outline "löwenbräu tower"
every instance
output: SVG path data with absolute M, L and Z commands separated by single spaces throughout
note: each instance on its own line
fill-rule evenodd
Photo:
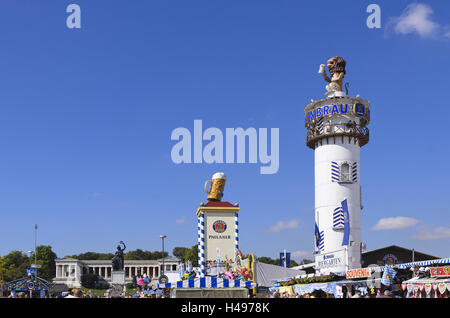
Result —
M 319 72 L 329 84 L 327 88 L 326 98 L 314 101 L 305 107 L 305 126 L 307 130 L 307 146 L 314 150 L 315 164 L 315 264 L 316 273 L 324 274 L 335 273 L 345 273 L 347 269 L 361 268 L 361 198 L 360 171 L 361 167 L 360 156 L 360 148 L 368 143 L 369 137 L 370 105 L 368 101 L 358 97 L 349 97 L 342 90 L 346 62 L 340 57 L 334 57 L 327 62 L 331 77 L 326 76 L 325 65 L 321 65 Z

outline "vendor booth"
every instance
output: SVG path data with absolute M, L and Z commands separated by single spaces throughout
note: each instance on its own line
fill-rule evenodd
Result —
M 415 278 L 402 282 L 402 289 L 407 291 L 406 298 L 449 298 L 450 292 L 450 282 L 449 278 Z
M 43 298 L 48 296 L 49 290 L 53 287 L 53 283 L 50 282 L 42 278 L 35 276 L 35 271 L 31 270 L 28 270 L 28 276 L 6 283 L 7 288 L 10 292 L 13 298 L 17 297 L 21 293 L 26 293 L 31 298 Z
M 415 277 L 402 283 L 402 289 L 407 291 L 406 298 L 448 298 L 450 291 L 450 266 L 431 267 L 427 268 L 427 272 L 429 273 L 429 277 L 421 277 L 416 265 L 415 270 Z
M 210 277 L 202 277 L 198 278 L 190 279 L 186 280 L 182 280 L 175 283 L 158 284 L 158 288 L 219 288 L 227 288 L 242 287 L 253 288 L 257 286 L 257 284 L 250 281 L 235 280 L 231 280 L 222 278 Z
M 257 287 L 257 284 L 250 281 L 234 280 L 212 277 L 203 277 L 179 281 L 175 283 L 158 284 L 158 288 L 167 289 L 171 289 L 170 296 L 172 298 L 247 298 L 249 294 L 249 289 Z

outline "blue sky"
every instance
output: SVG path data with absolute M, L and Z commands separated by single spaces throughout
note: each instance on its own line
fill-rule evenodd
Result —
M 206 202 L 203 184 L 216 170 L 228 174 L 224 200 L 240 203 L 240 239 L 243 252 L 272 257 L 284 249 L 295 253 L 298 259 L 313 251 L 314 215 L 313 151 L 306 147 L 303 108 L 309 101 L 323 97 L 324 81 L 317 73 L 318 66 L 332 56 L 341 55 L 347 60 L 347 76 L 351 95 L 359 94 L 371 102 L 371 141 L 361 151 L 361 181 L 363 189 L 362 235 L 370 250 L 394 244 L 443 257 L 450 257 L 450 220 L 448 204 L 449 177 L 448 100 L 450 41 L 450 3 L 442 1 L 423 1 L 411 7 L 411 1 L 376 1 L 381 8 L 382 29 L 368 29 L 366 7 L 373 1 L 290 1 L 261 0 L 223 1 L 111 1 L 63 0 L 31 1 L 3 0 L 0 5 L 0 177 L 0 256 L 14 250 L 28 251 L 34 247 L 34 223 L 39 225 L 38 244 L 51 245 L 59 257 L 88 251 L 113 252 L 118 240 L 126 241 L 128 249 L 160 250 L 159 234 L 167 234 L 166 248 L 196 245 L 196 210 L 200 202 Z M 260 164 L 174 164 L 171 159 L 171 131 L 179 126 L 193 130 L 194 119 L 202 119 L 204 128 L 280 128 L 280 169 L 275 175 L 259 174 Z M 66 28 L 66 7 L 71 3 L 79 4 L 82 11 L 82 29 Z

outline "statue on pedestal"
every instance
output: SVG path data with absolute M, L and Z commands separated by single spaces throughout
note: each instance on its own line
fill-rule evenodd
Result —
M 327 76 L 324 63 L 320 65 L 319 74 L 323 76 L 326 81 L 330 83 L 326 87 L 327 91 L 324 95 L 330 97 L 341 96 L 346 96 L 348 93 L 348 83 L 346 83 L 346 94 L 344 94 L 343 89 L 343 79 L 346 73 L 345 66 L 346 68 L 346 62 L 341 56 L 337 56 L 332 58 L 327 61 L 327 66 L 331 76 L 331 78 Z
M 115 271 L 123 271 L 124 267 L 124 254 L 123 252 L 126 248 L 126 246 L 123 241 L 120 241 L 119 245 L 117 246 L 117 250 L 114 257 L 112 259 L 112 270 Z M 121 245 L 123 245 L 123 248 L 121 248 Z

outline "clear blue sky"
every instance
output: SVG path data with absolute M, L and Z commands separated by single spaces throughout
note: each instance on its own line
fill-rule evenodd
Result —
M 361 151 L 361 179 L 363 190 L 362 234 L 369 250 L 394 244 L 443 257 L 450 257 L 449 162 L 449 108 L 450 4 L 446 1 L 421 1 L 435 13 L 415 14 L 399 29 L 399 18 L 412 1 L 375 1 L 381 7 L 382 29 L 368 29 L 366 7 L 374 1 L 355 1 L 239 0 L 142 1 L 70 0 L 2 0 L 0 6 L 0 256 L 14 250 L 28 251 L 34 247 L 34 223 L 39 225 L 38 244 L 50 245 L 59 257 L 88 251 L 113 252 L 119 240 L 126 241 L 128 249 L 160 250 L 159 234 L 167 234 L 166 248 L 195 245 L 197 240 L 195 212 L 200 202 L 206 202 L 203 184 L 216 170 L 228 174 L 224 200 L 240 203 L 240 239 L 243 252 L 273 257 L 284 249 L 304 256 L 313 250 L 314 218 L 314 200 L 313 151 L 306 147 L 303 108 L 312 99 L 322 98 L 325 83 L 317 73 L 318 66 L 332 56 L 341 55 L 347 60 L 346 81 L 350 81 L 350 95 L 359 94 L 371 102 L 371 141 Z M 172 130 L 178 127 L 193 129 L 194 119 L 202 119 L 204 128 L 280 128 L 280 170 L 274 175 L 260 175 L 259 164 L 174 164 L 170 158 Z M 71 3 L 79 4 L 82 11 L 82 28 L 78 30 L 66 28 L 66 7 Z M 409 223 L 393 229 L 373 230 L 382 218 L 408 217 Z M 288 228 L 277 232 L 268 231 L 277 224 Z

